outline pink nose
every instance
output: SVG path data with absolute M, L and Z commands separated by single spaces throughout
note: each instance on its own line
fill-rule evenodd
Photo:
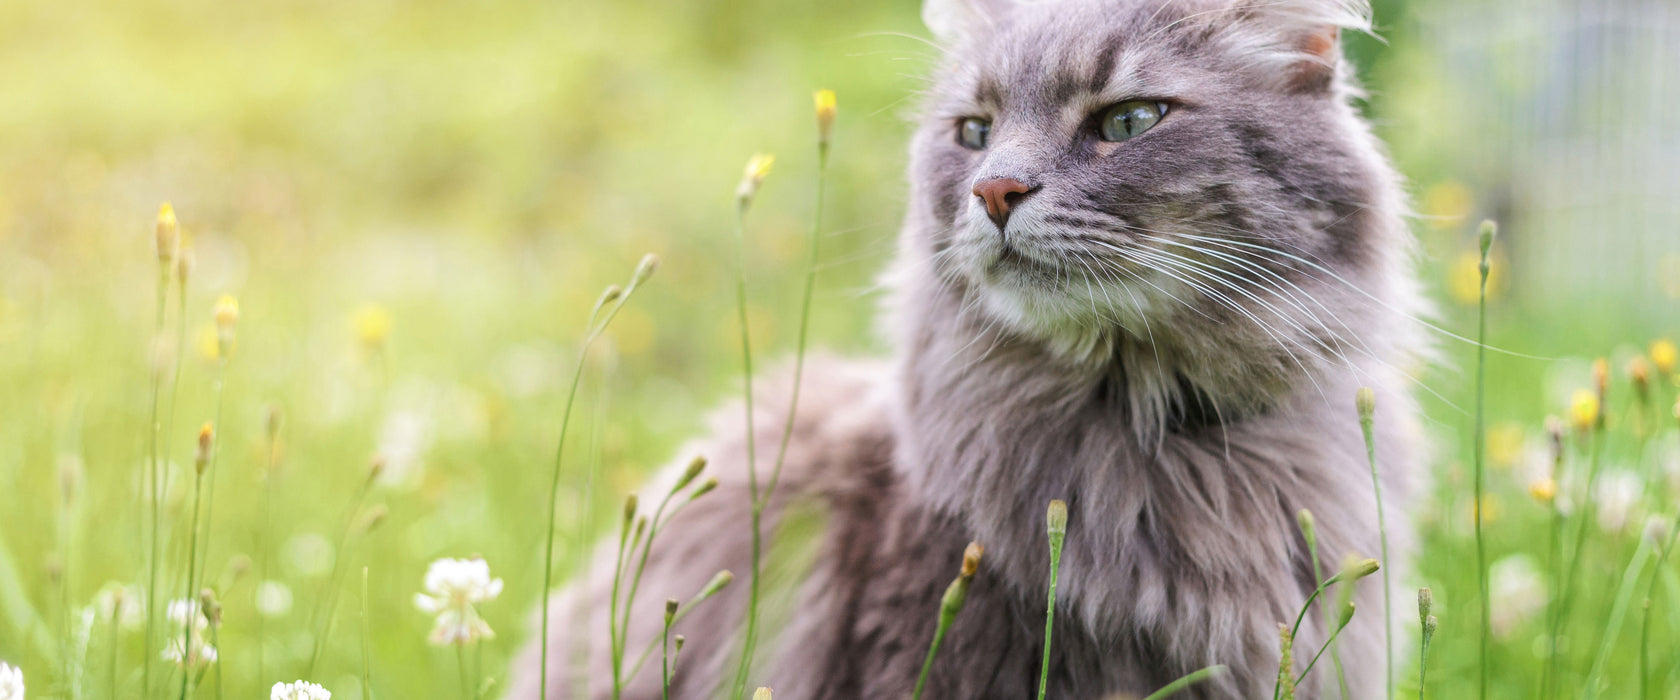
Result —
M 1001 232 L 1005 228 L 1011 208 L 1036 189 L 1014 178 L 993 178 L 976 183 L 972 190 L 973 194 L 984 201 L 989 216 Z

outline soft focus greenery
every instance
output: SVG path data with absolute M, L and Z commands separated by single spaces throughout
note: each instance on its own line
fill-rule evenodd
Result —
M 570 572 L 583 546 L 611 528 L 622 496 L 704 427 L 706 413 L 738 387 L 732 283 L 733 188 L 749 153 L 777 153 L 748 231 L 752 335 L 761 358 L 786 358 L 792 342 L 815 163 L 810 91 L 833 87 L 840 98 L 812 343 L 840 353 L 878 354 L 876 274 L 891 254 L 903 206 L 907 116 L 938 51 L 923 41 L 916 2 L 495 2 L 110 0 L 88 3 L 0 3 L 0 400 L 0 659 L 23 667 L 33 697 L 105 697 L 111 640 L 104 619 L 83 611 L 107 582 L 145 583 L 144 492 L 154 357 L 184 359 L 168 443 L 166 598 L 181 595 L 194 434 L 215 414 L 212 305 L 224 293 L 240 299 L 237 348 L 228 361 L 207 575 L 227 607 L 220 647 L 228 696 L 262 697 L 272 683 L 299 678 L 315 643 L 311 619 L 339 557 L 338 618 L 314 678 L 341 699 L 361 697 L 360 567 L 368 567 L 373 687 L 383 697 L 428 697 L 458 684 L 454 649 L 427 645 L 430 620 L 413 606 L 429 561 L 481 554 L 507 588 L 479 609 L 500 636 L 483 646 L 485 675 L 505 680 L 508 659 L 529 635 L 541 585 L 547 482 L 570 360 L 591 304 L 606 283 L 621 283 L 644 252 L 658 253 L 665 264 L 614 322 L 607 349 L 592 357 L 567 457 L 578 488 L 562 493 L 560 558 Z M 1590 526 L 1562 678 L 1570 696 L 1583 684 L 1647 513 L 1670 518 L 1680 471 L 1672 376 L 1661 380 L 1648 410 L 1638 408 L 1623 370 L 1658 335 L 1680 338 L 1679 283 L 1585 288 L 1560 304 L 1505 257 L 1524 229 L 1494 169 L 1475 159 L 1484 134 L 1444 118 L 1469 99 L 1448 80 L 1453 61 L 1419 30 L 1448 0 L 1377 3 L 1387 44 L 1354 38 L 1374 116 L 1416 195 L 1422 267 L 1448 330 L 1472 334 L 1476 220 L 1510 216 L 1496 256 L 1490 343 L 1549 360 L 1490 353 L 1488 558 L 1509 575 L 1526 554 L 1546 586 L 1549 510 L 1528 495 L 1544 414 L 1566 415 L 1574 391 L 1591 387 L 1590 358 L 1611 357 L 1610 433 L 1604 469 L 1634 493 L 1622 527 Z M 1414 517 L 1423 532 L 1418 572 L 1405 586 L 1431 585 L 1442 624 L 1431 649 L 1431 696 L 1467 697 L 1475 685 L 1477 621 L 1469 491 L 1472 347 L 1441 335 L 1442 363 L 1420 379 L 1438 446 L 1434 483 Z M 1494 576 L 1496 614 L 1493 697 L 1533 697 L 1541 673 L 1547 594 Z M 256 676 L 255 570 L 234 577 L 229 562 L 259 552 L 269 407 L 284 415 L 273 488 L 271 579 L 290 588 L 292 606 L 266 621 L 266 674 Z M 154 339 L 156 264 L 151 226 L 162 201 L 173 202 L 194 255 L 184 347 L 174 348 L 174 300 L 163 337 Z M 1673 557 L 1656 589 L 1651 652 L 1662 698 L 1680 683 L 1680 591 Z M 1606 697 L 1633 697 L 1646 570 L 1602 673 Z M 361 509 L 383 503 L 390 516 L 368 535 L 335 552 L 351 502 L 377 453 L 387 468 Z M 133 698 L 142 649 L 138 632 L 119 632 L 118 683 Z M 604 467 L 593 523 L 585 522 L 581 475 L 594 462 Z M 1413 649 L 1418 627 L 1403 594 L 1396 637 Z M 1629 257 L 1618 264 L 1643 269 L 1679 249 Z M 1613 252 L 1625 229 L 1586 231 Z M 638 614 L 658 615 L 667 592 L 649 592 Z M 1573 475 L 1561 489 L 1580 511 L 1585 489 Z M 1585 474 L 1585 451 L 1572 446 L 1571 474 Z M 1416 694 L 1415 672 L 1400 671 L 1402 695 Z

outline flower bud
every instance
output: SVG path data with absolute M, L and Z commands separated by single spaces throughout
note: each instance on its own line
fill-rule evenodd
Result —
M 1068 515 L 1066 503 L 1061 500 L 1051 500 L 1047 510 L 1047 530 L 1052 537 L 1064 535 L 1066 531 Z
M 959 576 L 964 579 L 972 579 L 976 574 L 984 549 L 978 542 L 970 542 L 964 552 Z
M 749 208 L 753 199 L 769 172 L 774 162 L 774 156 L 766 154 L 757 154 L 750 159 L 745 167 L 742 179 L 737 190 L 738 209 L 743 213 Z
M 659 256 L 649 253 L 642 258 L 633 273 L 629 285 L 632 287 L 637 287 L 644 282 L 658 269 L 660 262 Z
M 159 209 L 155 226 L 155 242 L 157 258 L 159 262 L 166 265 L 173 261 L 179 245 L 179 224 L 171 203 L 165 201 Z
M 1356 407 L 1359 416 L 1362 421 L 1368 421 L 1373 418 L 1375 407 L 1375 398 L 1374 391 L 1369 387 L 1360 387 L 1356 393 Z
M 818 129 L 818 139 L 819 147 L 825 150 L 829 144 L 833 126 L 837 113 L 837 99 L 834 90 L 824 89 L 815 92 L 813 97 Z
M 706 459 L 702 456 L 696 456 L 691 461 L 682 475 L 671 489 L 671 493 L 675 493 L 686 487 L 690 483 L 700 474 L 705 467 L 707 463 Z
M 212 453 L 214 438 L 214 428 L 211 422 L 205 422 L 199 431 L 195 456 L 195 465 L 196 473 L 200 475 L 204 474 L 208 466 Z

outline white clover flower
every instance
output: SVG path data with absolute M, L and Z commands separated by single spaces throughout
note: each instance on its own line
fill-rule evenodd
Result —
M 289 587 L 280 581 L 266 580 L 258 585 L 256 593 L 255 606 L 260 615 L 269 618 L 283 617 L 291 611 L 293 604 L 293 596 Z
M 1513 554 L 1494 562 L 1490 568 L 1489 583 L 1491 603 L 1490 621 L 1494 637 L 1506 638 L 1520 626 L 1531 619 L 1544 608 L 1549 598 L 1545 582 L 1535 561 L 1526 554 Z
M 113 581 L 107 583 L 96 593 L 93 606 L 97 611 L 99 619 L 109 622 L 114 620 L 120 629 L 131 631 L 139 629 L 144 623 L 144 601 L 142 592 L 138 587 Z
M 170 623 L 170 638 L 161 655 L 164 659 L 182 667 L 199 668 L 217 662 L 218 651 L 204 639 L 204 632 L 209 628 L 209 621 L 202 612 L 198 600 L 177 599 L 170 602 L 167 607 L 167 618 Z M 186 640 L 183 644 L 183 633 L 178 631 L 188 626 L 191 620 L 190 630 L 185 631 Z
M 0 700 L 24 700 L 25 696 L 24 678 L 21 669 L 12 666 L 4 662 L 0 662 Z
M 463 644 L 494 637 L 494 632 L 475 610 L 476 604 L 493 600 L 499 595 L 503 587 L 502 579 L 491 579 L 487 562 L 481 559 L 440 559 L 430 565 L 424 581 L 425 592 L 415 595 L 415 606 L 423 612 L 436 617 L 436 623 L 429 637 L 434 644 Z
M 271 690 L 271 700 L 330 700 L 331 693 L 318 684 L 299 680 L 292 683 L 276 683 Z
M 1625 469 L 1604 474 L 1597 485 L 1594 495 L 1598 524 L 1605 531 L 1611 533 L 1621 532 L 1634 518 L 1634 512 L 1642 496 L 1644 488 L 1643 481 L 1637 473 Z

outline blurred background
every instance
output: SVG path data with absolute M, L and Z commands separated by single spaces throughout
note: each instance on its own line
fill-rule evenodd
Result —
M 153 363 L 184 359 L 170 435 L 170 519 L 185 511 L 193 432 L 216 414 L 216 382 L 223 381 L 221 473 L 209 543 L 210 570 L 229 581 L 223 652 L 231 684 L 243 690 L 294 678 L 317 641 L 329 650 L 317 678 L 342 698 L 359 698 L 358 588 L 344 583 L 337 636 L 318 641 L 319 602 L 336 566 L 370 569 L 376 687 L 391 697 L 420 697 L 454 679 L 450 651 L 426 646 L 427 620 L 411 604 L 429 560 L 482 554 L 508 586 L 483 612 L 501 636 L 485 649 L 485 674 L 500 677 L 539 597 L 544 499 L 563 395 L 584 318 L 602 286 L 623 281 L 643 253 L 659 253 L 665 265 L 614 324 L 607 350 L 593 356 L 568 464 L 605 469 L 598 489 L 569 477 L 560 515 L 568 563 L 619 498 L 703 427 L 707 411 L 736 392 L 732 190 L 750 153 L 776 153 L 776 166 L 755 206 L 748 263 L 754 340 L 772 358 L 791 348 L 815 167 L 810 92 L 832 87 L 840 98 L 813 331 L 814 344 L 843 353 L 878 354 L 876 274 L 890 255 L 905 201 L 905 152 L 915 94 L 935 60 L 914 0 L 793 3 L 768 0 L 321 1 L 98 0 L 78 3 L 0 2 L 0 472 L 0 658 L 22 664 L 42 697 L 80 697 L 78 684 L 53 669 L 105 638 L 78 634 L 78 610 L 109 582 L 137 583 L 144 566 L 141 503 Z M 1590 385 L 1589 358 L 1608 355 L 1616 368 L 1680 327 L 1680 10 L 1668 0 L 1377 0 L 1378 36 L 1347 40 L 1369 94 L 1364 107 L 1410 182 L 1421 268 L 1449 331 L 1474 334 L 1476 222 L 1500 219 L 1490 343 L 1549 360 L 1494 356 L 1489 400 L 1516 463 L 1543 415 L 1563 411 L 1573 391 Z M 1445 501 L 1420 518 L 1445 547 L 1464 533 L 1454 500 L 1468 454 L 1471 348 L 1443 337 L 1443 364 L 1425 374 Z M 173 300 L 157 340 L 152 221 L 161 202 L 172 201 L 195 258 L 180 344 Z M 219 372 L 210 307 L 222 293 L 240 300 L 237 349 Z M 377 502 L 390 518 L 364 539 L 339 541 L 347 513 Z M 250 664 L 259 616 L 268 624 L 265 679 Z M 355 496 L 375 453 L 388 467 L 365 502 Z M 255 574 L 226 570 L 239 555 L 258 557 L 264 601 Z M 263 431 L 271 408 L 285 417 L 278 446 Z M 1532 660 L 1526 642 L 1511 645 L 1510 664 Z M 175 525 L 168 554 L 179 559 L 185 526 Z M 1521 530 L 1495 540 L 1495 549 L 1519 547 Z M 1529 680 L 1515 672 L 1506 690 L 1518 698 Z M 137 660 L 139 642 L 129 637 L 116 650 Z M 1452 580 L 1439 562 L 1419 577 Z M 1649 459 L 1680 469 L 1673 449 Z

